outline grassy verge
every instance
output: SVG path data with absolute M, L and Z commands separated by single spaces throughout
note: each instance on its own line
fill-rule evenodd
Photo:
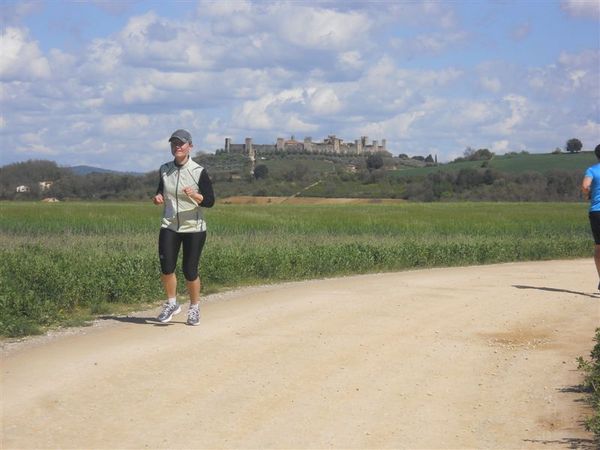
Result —
M 205 293 L 245 285 L 362 273 L 420 268 L 591 256 L 592 250 L 584 204 L 446 203 L 440 204 L 356 205 L 219 205 L 206 212 L 210 233 L 201 262 L 201 274 Z M 58 324 L 80 323 L 95 315 L 159 302 L 163 296 L 159 280 L 159 267 L 156 248 L 160 210 L 147 203 L 73 203 L 53 204 L 0 202 L 0 336 L 15 336 L 32 334 Z M 184 292 L 183 283 L 178 290 Z
M 578 357 L 578 367 L 584 374 L 583 388 L 589 395 L 588 400 L 593 410 L 593 415 L 587 419 L 585 425 L 587 430 L 594 432 L 596 438 L 600 443 L 600 328 L 597 328 L 595 337 L 594 339 L 596 343 L 590 354 L 590 360 L 587 360 L 582 357 Z

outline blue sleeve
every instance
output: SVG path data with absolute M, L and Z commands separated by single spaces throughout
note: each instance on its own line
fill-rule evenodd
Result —
M 590 167 L 586 170 L 585 175 L 585 177 L 589 177 L 593 179 L 594 177 L 592 169 L 592 167 Z

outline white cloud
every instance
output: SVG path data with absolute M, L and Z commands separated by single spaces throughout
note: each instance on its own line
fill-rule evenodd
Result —
M 240 128 L 259 129 L 269 129 L 273 127 L 273 122 L 267 111 L 268 108 L 273 101 L 273 97 L 269 96 L 256 101 L 250 101 L 244 102 L 242 106 L 235 109 L 233 117 L 233 125 Z
M 252 3 L 247 0 L 221 1 L 201 0 L 198 5 L 197 11 L 200 16 L 206 15 L 211 16 L 224 17 L 228 18 L 236 14 L 249 13 L 252 9 Z
M 146 115 L 132 114 L 122 114 L 118 115 L 106 116 L 102 121 L 102 128 L 107 134 L 130 136 L 139 134 L 140 129 L 147 128 L 150 124 L 150 120 Z
M 165 139 L 156 139 L 148 143 L 150 149 L 157 150 L 164 150 L 169 147 L 167 147 L 167 143 Z
M 590 50 L 586 50 L 578 53 L 572 53 L 562 52 L 559 57 L 557 63 L 530 69 L 525 78 L 530 86 L 547 98 L 564 102 L 566 98 L 571 98 L 575 94 L 580 94 L 592 101 L 600 101 L 600 78 L 598 68 L 600 64 L 600 58 L 597 52 Z M 513 74 L 516 80 L 518 75 Z
M 247 35 L 255 32 L 257 28 L 257 24 L 253 21 L 251 16 L 245 16 L 238 13 L 232 14 L 234 15 L 224 17 L 220 20 L 214 21 L 211 28 L 215 33 L 222 35 Z
M 94 80 L 112 75 L 116 70 L 120 68 L 122 63 L 123 49 L 117 42 L 111 39 L 96 39 L 86 48 L 85 62 L 82 68 L 82 73 Z
M 297 88 L 274 93 L 267 94 L 258 99 L 244 102 L 242 106 L 234 110 L 233 123 L 236 128 L 244 128 L 254 130 L 275 130 L 276 134 L 312 133 L 319 130 L 319 126 L 315 122 L 313 114 L 317 114 L 326 117 L 334 114 L 342 106 L 333 89 L 327 88 Z
M 309 101 L 311 110 L 318 115 L 329 114 L 336 114 L 342 107 L 342 105 L 334 90 L 330 88 L 317 88 L 310 95 L 310 99 Z
M 120 0 L 92 0 L 91 2 L 97 7 L 101 9 L 109 14 L 114 15 L 121 15 L 127 12 L 132 5 L 132 2 L 124 2 Z
M 123 99 L 126 104 L 137 103 L 145 103 L 154 101 L 158 99 L 158 92 L 156 88 L 150 84 L 145 84 L 143 85 L 136 85 L 126 89 L 123 93 Z
M 502 87 L 500 80 L 497 78 L 484 76 L 480 78 L 480 82 L 483 87 L 487 90 L 491 92 L 496 93 L 500 91 Z
M 600 3 L 596 0 L 563 0 L 561 3 L 561 9 L 571 16 L 591 19 L 592 20 L 600 20 Z
M 508 105 L 507 113 L 501 121 L 487 128 L 491 133 L 498 135 L 507 135 L 513 133 L 515 128 L 523 124 L 526 119 L 527 119 L 530 112 L 530 105 L 528 99 L 522 96 L 514 94 L 510 94 L 503 97 L 504 103 Z
M 505 153 L 510 150 L 509 149 L 509 141 L 505 139 L 493 142 L 491 146 L 491 151 L 497 154 L 501 154 Z
M 383 4 L 374 2 L 373 8 L 377 10 L 386 19 L 398 23 L 422 28 L 426 27 L 448 29 L 454 28 L 459 24 L 455 11 L 450 2 L 442 2 L 435 0 L 425 0 L 417 2 L 392 2 L 385 4 L 385 8 L 380 7 Z
M 350 69 L 361 69 L 364 65 L 364 61 L 361 56 L 361 54 L 357 51 L 346 51 L 348 52 L 343 52 L 338 55 L 338 60 L 341 65 Z
M 16 146 L 16 151 L 22 153 L 35 153 L 47 156 L 59 154 L 57 150 L 52 148 L 46 143 L 48 138 L 48 128 L 44 128 L 33 132 L 28 132 L 21 134 L 19 141 L 19 145 Z
M 344 12 L 339 12 L 329 9 L 302 6 L 302 3 L 273 4 L 269 9 L 271 17 L 277 25 L 279 35 L 296 46 L 306 48 L 329 50 L 349 50 L 360 44 L 369 33 L 371 21 L 367 15 L 358 11 Z
M 369 123 L 360 128 L 360 134 L 374 137 L 374 138 L 379 140 L 385 138 L 389 140 L 409 138 L 417 121 L 426 116 L 427 112 L 424 110 L 416 110 L 407 112 L 400 113 L 388 119 L 375 123 Z
M 55 148 L 52 148 L 44 144 L 38 143 L 34 143 L 24 147 L 17 147 L 17 151 L 23 153 L 31 154 L 32 153 L 42 155 L 49 157 L 57 155 L 61 152 Z
M 437 125 L 441 130 L 456 129 L 461 129 L 468 130 L 488 124 L 492 123 L 496 120 L 499 120 L 500 112 L 494 102 L 459 99 L 460 100 L 447 101 L 440 105 L 435 111 L 436 115 L 440 117 Z
M 574 126 L 575 134 L 584 144 L 584 149 L 593 149 L 596 145 L 600 144 L 600 122 L 593 120 L 588 120 L 583 124 Z
M 156 13 L 151 11 L 147 13 L 130 18 L 126 25 L 123 29 L 119 34 L 123 37 L 127 39 L 145 39 L 148 34 L 148 28 L 154 24 L 158 22 L 158 17 Z
M 3 25 L 18 23 L 26 17 L 38 13 L 43 10 L 44 5 L 38 0 L 21 0 L 17 2 L 4 2 L 0 3 L 0 15 L 3 21 Z
M 432 33 L 422 34 L 413 38 L 405 39 L 396 38 L 392 40 L 392 46 L 399 50 L 400 54 L 406 55 L 410 57 L 420 56 L 424 54 L 440 54 L 448 49 L 462 44 L 466 42 L 469 35 L 464 31 L 454 31 L 456 32 Z
M 95 110 L 103 106 L 104 104 L 104 99 L 102 98 L 89 98 L 91 99 L 83 100 L 82 102 L 82 106 L 89 110 Z
M 407 107 L 413 101 L 421 102 L 423 98 L 423 92 L 431 92 L 458 81 L 463 75 L 461 71 L 451 67 L 438 70 L 428 70 L 402 69 L 388 56 L 382 58 L 367 71 L 355 84 L 354 102 L 363 105 L 371 103 L 379 108 L 394 110 L 398 108 Z
M 569 78 L 572 82 L 573 88 L 577 88 L 581 86 L 582 81 L 586 75 L 586 71 L 584 70 L 573 70 L 568 72 L 568 76 Z
M 288 118 L 288 119 L 284 127 L 285 130 L 296 131 L 302 133 L 310 133 L 314 131 L 318 130 L 318 126 L 314 124 L 308 123 L 304 121 L 299 117 L 295 113 Z
M 74 55 L 64 52 L 58 49 L 50 49 L 48 61 L 54 78 L 58 77 L 63 78 L 72 76 L 73 71 L 76 69 L 77 59 Z
M 0 80 L 12 80 L 16 79 L 25 80 L 48 79 L 51 75 L 50 66 L 46 57 L 44 57 L 38 46 L 37 42 L 30 40 L 26 30 L 13 27 L 8 27 L 3 29 L 0 42 Z
M 223 148 L 224 144 L 224 136 L 219 133 L 207 133 L 204 137 L 203 142 L 207 149 L 212 150 L 220 148 Z
M 86 121 L 77 121 L 69 125 L 69 133 L 77 134 L 81 135 L 89 133 L 93 128 L 92 124 Z
M 592 64 L 598 64 L 600 59 L 597 51 L 593 50 L 585 50 L 577 53 L 561 52 L 558 61 L 561 65 L 568 66 L 575 66 L 577 67 L 588 66 Z

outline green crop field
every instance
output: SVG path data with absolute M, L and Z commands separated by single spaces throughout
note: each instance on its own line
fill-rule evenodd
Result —
M 520 173 L 532 171 L 535 172 L 546 173 L 557 170 L 565 170 L 569 171 L 576 170 L 581 172 L 582 178 L 585 171 L 588 167 L 597 163 L 597 160 L 593 152 L 579 152 L 581 153 L 569 154 L 565 153 L 557 154 L 529 154 L 503 155 L 497 156 L 490 160 L 485 162 L 487 168 L 509 173 Z M 430 173 L 443 172 L 452 172 L 467 168 L 481 168 L 485 161 L 467 161 L 463 162 L 428 167 L 416 168 L 410 168 L 394 171 L 393 175 L 403 177 L 421 175 L 426 175 Z
M 394 205 L 337 205 L 315 206 L 285 205 L 218 205 L 205 212 L 210 233 L 200 265 L 204 294 L 236 286 L 342 275 L 427 267 L 481 264 L 522 260 L 592 257 L 593 245 L 588 227 L 585 203 L 406 203 Z M 1 202 L 0 210 L 0 334 L 6 336 L 31 334 L 58 324 L 75 324 L 94 316 L 162 302 L 163 295 L 159 280 L 157 241 L 160 209 L 149 203 L 68 202 L 56 204 L 25 202 Z

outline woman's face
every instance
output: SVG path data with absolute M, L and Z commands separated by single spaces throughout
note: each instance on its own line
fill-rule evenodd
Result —
M 185 143 L 177 139 L 173 139 L 170 144 L 171 146 L 171 150 L 172 154 L 177 162 L 181 162 L 187 159 L 192 146 L 190 143 Z

